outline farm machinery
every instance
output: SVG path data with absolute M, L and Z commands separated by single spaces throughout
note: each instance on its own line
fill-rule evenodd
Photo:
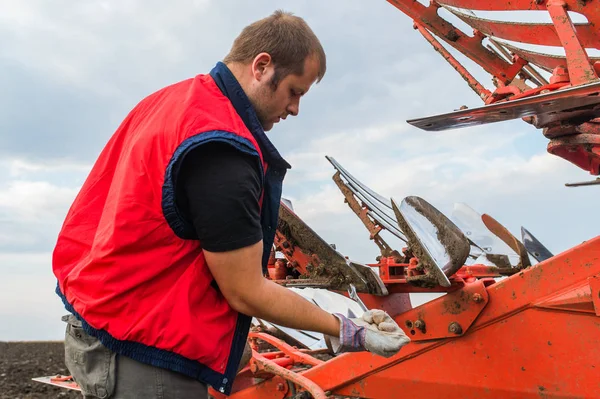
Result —
M 366 309 L 384 309 L 412 340 L 396 355 L 387 359 L 366 352 L 332 355 L 324 336 L 312 332 L 293 330 L 255 319 L 248 338 L 253 356 L 237 376 L 231 398 L 430 398 L 600 398 L 600 243 L 600 235 L 559 254 L 553 254 L 523 227 L 520 240 L 491 215 L 478 213 L 466 204 L 456 204 L 451 216 L 444 215 L 422 197 L 408 196 L 400 201 L 380 195 L 354 176 L 333 157 L 326 157 L 334 169 L 333 180 L 351 211 L 359 218 L 380 253 L 373 264 L 362 264 L 349 259 L 310 228 L 285 200 L 281 203 L 279 223 L 267 277 L 296 291 L 323 308 L 353 316 Z M 461 76 L 483 101 L 481 108 L 462 108 L 445 114 L 409 120 L 409 124 L 427 131 L 439 131 L 518 119 L 540 130 L 549 141 L 547 150 L 595 176 L 600 175 L 600 60 L 587 54 L 600 48 L 600 6 L 596 0 L 439 0 L 426 5 L 417 0 L 387 0 L 412 20 L 414 27 Z M 550 22 L 511 22 L 487 18 L 495 12 L 526 12 L 536 11 L 549 17 Z M 492 76 L 493 90 L 486 89 L 451 52 L 459 53 Z M 438 297 L 413 308 L 409 294 L 434 293 Z M 68 375 L 37 380 L 77 389 Z M 564 56 L 535 51 L 540 45 L 562 49 Z M 473 30 L 466 33 L 441 15 L 448 15 Z M 566 186 L 598 185 L 598 179 Z M 213 398 L 226 397 L 211 389 Z M 587 22 L 572 22 L 574 15 Z M 392 237 L 399 246 L 384 237 Z

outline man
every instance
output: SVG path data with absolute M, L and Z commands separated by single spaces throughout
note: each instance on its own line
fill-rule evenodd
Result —
M 111 398 L 207 397 L 207 384 L 228 395 L 240 364 L 252 316 L 288 327 L 316 331 L 328 335 L 336 352 L 367 350 L 388 357 L 410 341 L 388 315 L 380 311 L 367 312 L 362 319 L 352 321 L 341 315 L 331 315 L 291 291 L 262 277 L 273 243 L 284 176 L 289 166 L 264 134 L 282 119 L 298 115 L 300 98 L 326 74 L 326 56 L 317 38 L 302 18 L 279 11 L 246 27 L 236 39 L 229 54 L 209 74 L 197 76 L 162 89 L 142 100 L 127 116 L 103 150 L 66 217 L 53 256 L 53 269 L 58 281 L 57 292 L 71 314 L 66 316 L 65 361 L 86 397 Z

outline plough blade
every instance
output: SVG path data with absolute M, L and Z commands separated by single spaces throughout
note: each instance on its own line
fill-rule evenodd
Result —
M 528 252 L 539 262 L 542 262 L 554 256 L 543 244 L 526 229 L 523 227 L 521 227 L 521 232 L 523 243 Z
M 596 108 L 600 105 L 600 83 L 591 83 L 536 96 L 517 99 L 511 101 L 492 104 L 476 108 L 466 109 L 434 116 L 409 120 L 407 122 L 412 125 L 427 131 L 439 131 L 505 121 L 532 116 L 544 120 L 546 124 L 555 121 L 563 120 L 563 114 L 572 117 L 596 117 L 600 111 Z
M 475 247 L 484 252 L 475 254 L 473 250 L 471 255 L 477 255 L 476 263 L 493 264 L 501 268 L 510 268 L 517 265 L 520 261 L 520 256 L 510 247 L 496 235 L 489 230 L 482 220 L 482 215 L 477 212 L 466 204 L 462 203 L 455 203 L 452 215 L 452 220 L 463 232 Z
M 289 208 L 285 203 L 281 203 L 279 215 L 278 231 L 285 236 L 292 246 L 311 256 L 315 263 L 308 272 L 308 278 L 312 281 L 323 281 L 329 289 L 345 291 L 353 284 L 359 292 L 377 295 L 388 295 L 387 289 L 376 272 L 370 267 L 348 260 L 325 241 Z M 286 257 L 296 249 L 289 249 L 283 252 Z M 291 263 L 294 259 L 288 259 Z
M 399 207 L 392 199 L 392 205 L 401 229 L 409 236 L 410 249 L 419 260 L 425 270 L 426 274 L 422 277 L 422 283 L 426 286 L 433 284 L 432 277 L 441 287 L 447 287 L 451 285 L 449 278 L 463 266 L 468 257 L 470 250 L 469 242 L 457 226 L 444 215 L 426 201 L 416 196 L 405 197 Z M 411 280 L 410 276 L 407 280 Z
M 505 227 L 492 217 L 486 214 L 482 214 L 482 220 L 486 227 L 503 241 L 515 252 L 519 255 L 520 260 L 517 266 L 519 268 L 523 268 L 531 266 L 527 251 L 523 244 Z

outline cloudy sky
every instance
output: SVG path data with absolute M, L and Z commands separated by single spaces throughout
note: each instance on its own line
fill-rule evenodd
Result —
M 285 183 L 285 195 L 293 200 L 296 211 L 329 242 L 356 261 L 373 262 L 378 248 L 368 240 L 367 232 L 345 204 L 331 177 L 334 172 L 324 155 L 333 156 L 355 176 L 386 197 L 421 196 L 446 213 L 451 212 L 454 202 L 466 202 L 479 212 L 491 214 L 517 235 L 522 224 L 556 253 L 596 235 L 593 188 L 566 189 L 563 183 L 589 179 L 585 172 L 545 153 L 547 140 L 532 127 L 519 121 L 439 133 L 425 133 L 405 123 L 407 119 L 451 111 L 462 105 L 481 106 L 480 100 L 413 28 L 410 19 L 383 0 L 274 1 L 190 0 L 157 1 L 153 0 L 12 1 L 0 0 L 0 315 L 0 340 L 62 339 L 64 327 L 59 318 L 65 312 L 54 292 L 55 283 L 49 259 L 65 213 L 99 152 L 127 112 L 144 96 L 168 84 L 209 71 L 227 52 L 234 38 L 244 26 L 281 8 L 303 16 L 319 36 L 328 56 L 328 74 L 302 101 L 299 116 L 282 122 L 269 135 L 293 167 Z M 491 80 L 483 73 L 476 74 L 488 88 Z

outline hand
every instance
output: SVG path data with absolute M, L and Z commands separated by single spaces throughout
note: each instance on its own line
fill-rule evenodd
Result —
M 381 310 L 375 309 L 364 313 L 361 318 L 353 319 L 349 319 L 338 313 L 334 314 L 340 321 L 340 333 L 339 337 L 328 337 L 331 348 L 335 354 L 346 352 L 367 351 L 385 357 L 390 357 L 398 353 L 401 348 L 410 342 L 410 340 L 403 331 L 387 313 Z

